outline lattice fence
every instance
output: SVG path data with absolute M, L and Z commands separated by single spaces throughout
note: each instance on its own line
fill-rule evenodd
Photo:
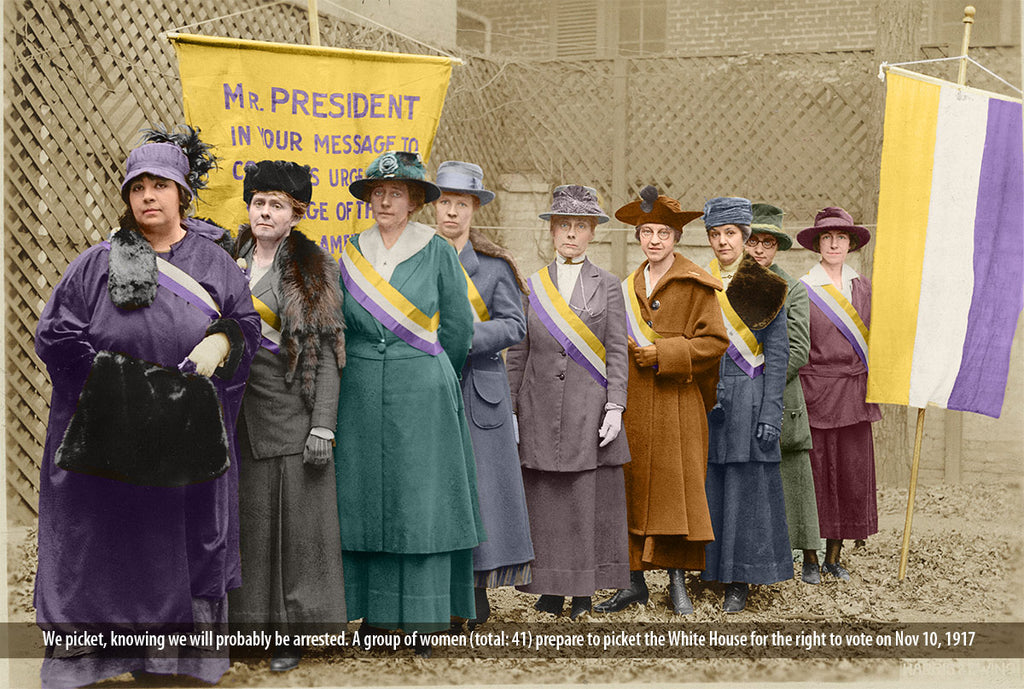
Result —
M 572 181 L 594 185 L 614 208 L 650 181 L 697 209 L 710 195 L 735 194 L 776 201 L 798 219 L 809 219 L 826 203 L 841 203 L 859 217 L 874 207 L 870 192 L 878 163 L 868 160 L 876 132 L 867 108 L 874 90 L 882 88 L 871 52 L 864 51 L 789 55 L 632 59 L 617 73 L 613 61 L 520 62 L 465 56 L 466 65 L 455 68 L 430 167 L 447 158 L 480 162 L 491 185 L 504 173 L 527 173 L 552 185 Z M 246 0 L 95 0 L 18 0 L 5 13 L 5 195 L 8 506 L 11 522 L 30 523 L 35 519 L 37 482 L 50 392 L 47 374 L 33 351 L 33 333 L 42 308 L 67 264 L 116 223 L 123 161 L 144 125 L 182 121 L 181 96 L 172 47 L 158 37 L 159 32 L 254 8 Z M 303 9 L 276 4 L 186 30 L 197 33 L 291 43 L 306 43 L 308 26 Z M 425 49 L 383 31 L 321 17 L 321 42 L 327 46 L 422 53 Z M 1019 50 L 973 50 L 973 57 L 1003 75 L 1020 82 Z M 616 139 L 625 136 L 625 180 L 614 181 Z M 483 209 L 481 225 L 498 225 L 500 200 Z M 972 70 L 971 84 L 996 89 L 990 78 Z M 955 67 L 939 63 L 933 69 L 948 79 Z M 941 57 L 941 49 L 930 49 L 922 57 Z M 617 85 L 626 98 L 614 100 Z

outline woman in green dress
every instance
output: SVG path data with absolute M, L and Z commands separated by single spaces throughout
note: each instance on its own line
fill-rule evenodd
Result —
M 475 464 L 456 371 L 461 370 L 471 344 L 473 319 L 465 277 L 454 249 L 430 227 L 410 220 L 411 214 L 441 194 L 427 178 L 417 154 L 388 151 L 368 166 L 365 177 L 348 186 L 354 197 L 370 203 L 377 223 L 348 241 L 341 258 L 347 365 L 341 381 L 338 415 L 338 443 L 335 456 L 348 619 L 363 619 L 364 627 L 429 632 L 447 629 L 452 616 L 475 618 L 472 550 L 485 538 L 477 503 Z M 429 646 L 419 645 L 416 652 L 429 654 Z

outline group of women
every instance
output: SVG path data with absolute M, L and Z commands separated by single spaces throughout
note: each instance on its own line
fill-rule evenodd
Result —
M 571 618 L 648 602 L 645 570 L 667 569 L 674 612 L 692 613 L 684 572 L 725 583 L 725 611 L 742 610 L 749 584 L 768 584 L 792 577 L 791 547 L 804 550 L 804 581 L 818 582 L 817 540 L 828 539 L 822 572 L 849 579 L 839 559 L 843 538 L 863 538 L 876 530 L 871 424 L 879 412 L 864 401 L 866 360 L 850 330 L 865 336 L 870 288 L 843 260 L 870 237 L 842 209 L 828 208 L 797 239 L 823 260 L 798 282 L 772 264 L 775 250 L 789 248 L 778 209 L 737 198 L 712 198 L 701 214 L 649 187 L 615 216 L 632 227 L 647 259 L 623 283 L 586 258 L 597 225 L 609 220 L 589 186 L 556 187 L 546 213 L 556 259 L 524 280 L 510 253 L 472 227 L 473 212 L 493 199 L 478 165 L 444 162 L 433 184 L 416 154 L 389 151 L 375 160 L 348 190 L 372 208 L 375 224 L 349 240 L 337 262 L 296 229 L 314 192 L 309 168 L 283 160 L 247 164 L 242 195 L 250 218 L 236 236 L 187 215 L 211 159 L 193 131 L 180 134 L 161 133 L 130 153 L 122 190 L 125 206 L 118 231 L 71 262 L 40 318 L 35 347 L 54 384 L 41 481 L 36 610 L 42 628 L 134 631 L 253 624 L 291 635 L 311 624 L 362 620 L 362 632 L 442 631 L 459 619 L 482 625 L 491 614 L 487 589 L 509 585 L 537 595 L 536 609 L 560 615 L 569 596 Z M 223 650 L 148 646 L 135 654 L 91 643 L 48 647 L 41 674 L 44 687 L 76 687 L 121 673 L 187 674 L 214 683 L 229 666 Z M 215 471 L 156 481 L 132 467 L 179 460 L 159 440 L 180 435 Z M 684 225 L 702 215 L 716 259 L 705 269 L 675 251 Z M 270 669 L 287 671 L 300 663 L 304 647 L 289 643 L 275 648 Z M 176 403 L 184 412 L 145 420 L 141 409 Z M 425 204 L 434 204 L 437 229 L 411 220 Z M 116 445 L 128 470 L 111 471 L 103 452 Z M 593 607 L 594 592 L 612 588 L 616 594 Z M 193 404 L 193 394 L 217 403 Z

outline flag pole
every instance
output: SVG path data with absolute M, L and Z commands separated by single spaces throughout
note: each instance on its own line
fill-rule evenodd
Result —
M 901 582 L 905 578 L 909 554 L 909 544 L 919 467 L 925 415 L 925 408 L 918 408 L 908 499 L 900 560 L 897 579 Z M 966 70 L 971 30 L 976 12 L 975 6 L 967 5 L 964 10 L 964 31 L 961 49 L 961 56 L 957 83 L 961 86 L 966 85 Z
M 309 0 L 308 5 L 308 13 L 310 32 L 310 45 L 315 46 L 321 46 L 320 37 L 317 0 Z

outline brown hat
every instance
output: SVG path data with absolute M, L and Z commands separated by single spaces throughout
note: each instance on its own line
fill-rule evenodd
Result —
M 640 191 L 640 200 L 633 201 L 618 209 L 615 213 L 615 217 L 622 222 L 635 227 L 647 223 L 657 223 L 680 230 L 688 223 L 700 217 L 703 213 L 692 211 L 682 211 L 679 201 L 664 195 L 659 195 L 657 188 L 649 184 Z

